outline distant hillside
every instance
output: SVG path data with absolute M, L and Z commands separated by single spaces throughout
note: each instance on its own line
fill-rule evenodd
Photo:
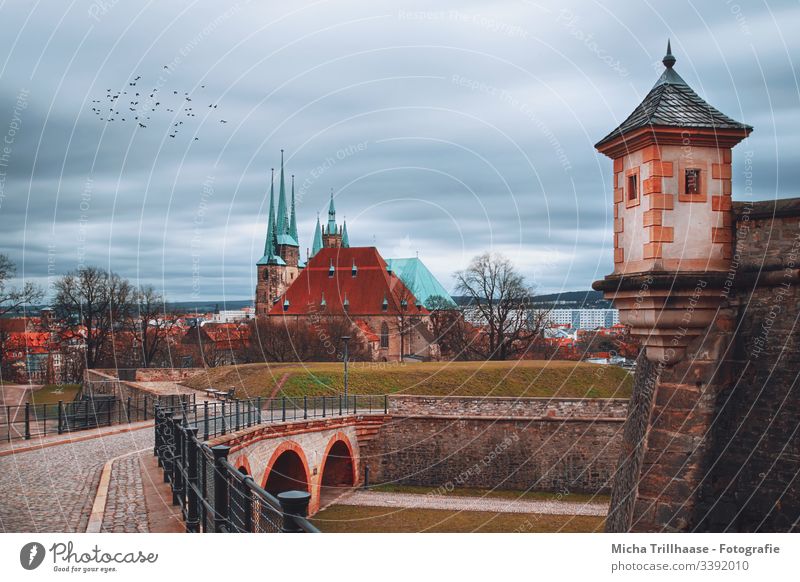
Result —
M 587 291 L 571 291 L 551 294 L 537 295 L 530 299 L 534 307 L 545 309 L 553 308 L 562 309 L 607 309 L 612 308 L 612 303 L 604 299 L 602 292 L 591 290 Z M 453 296 L 454 301 L 460 306 L 464 306 L 470 304 L 470 298 L 465 296 Z
M 234 300 L 232 301 L 212 300 L 206 301 L 185 301 L 173 302 L 169 304 L 173 306 L 179 311 L 190 312 L 196 311 L 200 313 L 214 312 L 216 309 L 223 310 L 239 310 L 245 307 L 253 307 L 253 300 Z

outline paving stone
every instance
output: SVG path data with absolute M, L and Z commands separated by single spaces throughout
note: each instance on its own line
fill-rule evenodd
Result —
M 134 431 L 95 438 L 84 441 L 53 446 L 37 450 L 0 457 L 0 490 L 3 494 L 0 504 L 0 532 L 85 532 L 103 465 L 109 460 L 127 453 L 153 446 L 153 430 L 143 429 Z M 126 489 L 135 489 L 122 495 L 131 500 L 136 496 L 135 485 Z M 141 476 L 137 471 L 139 486 L 141 490 Z

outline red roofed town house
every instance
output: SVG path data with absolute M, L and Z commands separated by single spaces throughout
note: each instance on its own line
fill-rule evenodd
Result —
M 250 327 L 244 323 L 214 323 L 210 322 L 193 326 L 187 329 L 181 341 L 181 355 L 189 359 L 185 362 L 189 366 L 198 366 L 203 365 L 212 367 L 235 364 L 237 363 L 237 356 L 250 346 Z
M 337 316 L 346 318 L 353 323 L 353 330 L 369 348 L 372 359 L 376 361 L 392 361 L 401 359 L 401 355 L 427 359 L 438 359 L 439 351 L 430 330 L 430 313 L 380 255 L 375 247 L 331 247 L 319 249 L 284 293 L 279 296 L 268 311 L 269 316 L 303 321 L 311 326 L 320 321 Z
M 4 381 L 43 383 L 53 383 L 61 380 L 62 355 L 59 338 L 37 317 L 17 317 L 13 318 L 0 318 L 0 375 Z

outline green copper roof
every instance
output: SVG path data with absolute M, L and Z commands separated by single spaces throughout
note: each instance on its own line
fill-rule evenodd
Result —
M 346 219 L 343 223 L 342 236 L 342 247 L 345 248 L 349 248 L 350 246 L 349 239 L 346 226 Z
M 322 248 L 322 241 L 321 228 L 319 219 L 319 215 L 318 215 L 313 239 L 313 243 L 311 253 L 312 257 L 318 253 Z
M 436 307 L 431 300 L 435 297 L 441 297 L 447 307 L 455 309 L 457 306 L 445 289 L 419 258 L 403 258 L 399 259 L 388 259 L 387 264 L 390 270 L 396 274 L 419 301 L 427 308 Z
M 291 208 L 289 229 L 289 233 L 297 243 L 299 240 L 297 229 L 295 203 L 294 174 L 292 175 L 291 198 Z
M 329 207 L 328 214 L 328 221 L 327 230 L 328 234 L 336 234 L 337 230 L 336 219 L 335 217 L 336 213 L 334 204 L 334 200 L 333 189 L 331 191 Z
M 277 238 L 275 228 L 274 193 L 274 168 L 271 175 L 270 198 L 268 221 L 266 240 L 265 239 L 264 255 L 260 258 L 256 265 L 279 264 L 285 264 L 281 258 L 275 254 Z
M 276 221 L 276 234 L 279 236 L 283 234 L 288 234 L 287 211 L 286 195 L 284 175 L 284 153 L 281 149 L 281 160 L 280 175 L 279 194 Z

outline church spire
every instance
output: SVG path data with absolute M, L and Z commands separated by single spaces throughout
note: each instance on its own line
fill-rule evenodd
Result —
M 348 248 L 350 247 L 346 224 L 346 218 L 343 222 L 342 235 L 342 247 L 344 248 Z
M 333 189 L 331 189 L 329 208 L 328 213 L 328 217 L 327 234 L 332 235 L 337 234 L 336 213 L 334 203 L 334 196 Z
M 281 148 L 281 159 L 280 174 L 279 195 L 276 222 L 277 237 L 288 233 L 286 193 L 284 174 L 284 150 Z
M 281 260 L 276 256 L 277 242 L 277 236 L 275 222 L 274 195 L 274 167 L 271 171 L 270 198 L 267 231 L 265 242 L 264 254 L 257 264 L 275 264 Z
M 316 255 L 323 247 L 321 229 L 319 217 L 318 213 L 313 242 L 311 254 L 312 257 Z
M 292 174 L 291 179 L 291 210 L 290 215 L 289 234 L 294 240 L 294 241 L 299 243 L 299 239 L 297 229 L 295 203 L 294 174 Z

